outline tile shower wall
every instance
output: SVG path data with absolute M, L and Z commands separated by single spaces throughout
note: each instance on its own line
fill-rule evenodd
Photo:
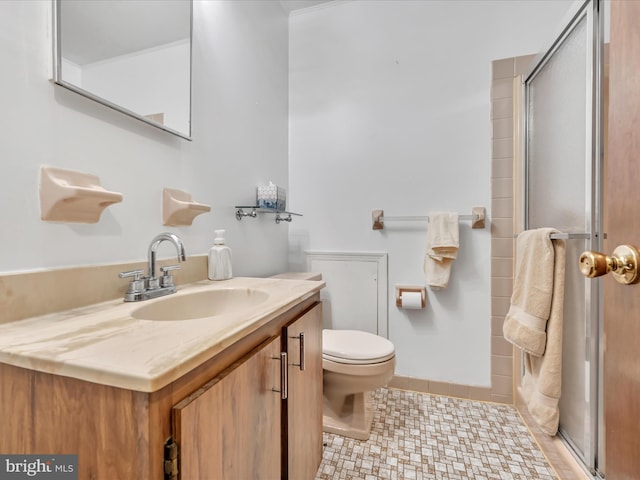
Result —
M 515 187 L 521 183 L 522 173 L 517 150 L 521 140 L 514 131 L 515 115 L 521 114 L 516 96 L 520 94 L 514 86 L 514 77 L 524 75 L 536 56 L 529 55 L 493 61 L 492 66 L 492 195 L 493 224 L 492 229 L 492 284 L 491 288 L 492 308 L 492 337 L 491 368 L 492 376 L 491 401 L 516 404 L 518 399 L 513 397 L 513 373 L 520 370 L 519 350 L 513 348 L 511 344 L 505 341 L 502 334 L 502 325 L 509 307 L 512 285 L 514 233 L 518 231 L 522 220 L 521 192 Z M 583 471 L 558 437 L 550 437 L 540 430 L 524 405 L 516 405 L 523 419 L 547 458 L 563 480 L 586 480 L 590 477 Z
M 513 346 L 503 338 L 502 326 L 509 307 L 512 290 L 513 275 L 514 231 L 513 225 L 514 207 L 514 92 L 513 81 L 515 76 L 524 73 L 533 59 L 534 55 L 499 60 L 492 62 L 491 116 L 492 126 L 492 164 L 491 181 L 492 185 L 491 260 L 491 399 L 496 402 L 513 403 Z

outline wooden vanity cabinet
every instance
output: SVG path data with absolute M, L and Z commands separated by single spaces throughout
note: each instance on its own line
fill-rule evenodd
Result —
M 280 452 L 281 440 L 281 340 L 279 336 L 268 341 L 253 352 L 236 363 L 174 407 L 172 411 L 174 435 L 179 450 L 179 478 L 184 479 L 276 479 L 280 477 L 281 467 Z
M 175 472 L 181 480 L 212 478 L 228 479 L 245 478 L 306 480 L 313 478 L 321 460 L 322 440 L 321 304 L 316 293 L 230 346 L 203 364 L 154 393 L 133 391 L 8 365 L 0 363 L 0 417 L 4 422 L 0 434 L 0 451 L 4 453 L 27 454 L 78 454 L 78 478 L 93 480 L 110 479 L 163 480 Z M 286 401 L 273 388 L 280 389 L 280 354 L 286 349 L 288 358 L 289 389 Z M 303 331 L 305 340 L 305 371 L 300 371 L 299 341 L 289 337 L 298 337 Z M 178 452 L 177 461 L 165 460 L 165 450 Z M 177 449 L 168 448 L 174 441 Z M 165 477 L 165 467 L 171 473 Z
M 178 470 L 180 479 L 275 479 L 310 480 L 314 478 L 322 457 L 322 324 L 321 305 L 318 304 L 299 318 L 282 328 L 282 334 L 269 340 L 236 362 L 172 409 L 173 436 L 178 446 L 179 453 Z
M 288 351 L 288 397 L 283 406 L 283 433 L 285 437 L 286 457 L 283 461 L 283 477 L 294 480 L 313 479 L 322 460 L 322 410 L 323 406 L 322 351 L 322 306 L 319 304 L 297 320 L 284 328 L 282 336 L 284 348 Z

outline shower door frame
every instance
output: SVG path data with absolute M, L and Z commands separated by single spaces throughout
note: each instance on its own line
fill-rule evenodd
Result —
M 569 242 L 573 239 L 584 239 L 588 250 L 602 251 L 603 213 L 602 201 L 603 197 L 603 119 L 602 96 L 603 61 L 603 27 L 602 0 L 580 0 L 573 3 L 563 21 L 561 30 L 549 47 L 537 56 L 529 70 L 524 76 L 523 127 L 523 156 L 524 160 L 523 185 L 524 198 L 523 207 L 524 228 L 529 230 L 529 127 L 528 116 L 530 84 L 580 22 L 586 17 L 586 38 L 592 43 L 587 45 L 587 70 L 585 108 L 590 107 L 591 116 L 587 115 L 585 155 L 585 232 L 572 232 L 565 237 Z M 562 417 L 560 423 L 559 435 L 571 448 L 574 454 L 593 475 L 604 473 L 604 418 L 602 405 L 603 325 L 603 300 L 602 281 L 584 279 L 585 321 L 585 374 L 584 449 L 580 449 L 562 428 Z M 577 259 L 567 258 L 567 268 L 577 268 Z

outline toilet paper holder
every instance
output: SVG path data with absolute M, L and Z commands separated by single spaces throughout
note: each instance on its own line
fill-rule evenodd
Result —
M 398 285 L 396 288 L 396 305 L 398 308 L 402 308 L 402 294 L 406 292 L 419 293 L 421 294 L 421 308 L 426 308 L 426 287 L 422 286 L 412 286 L 408 285 L 406 286 L 402 286 Z

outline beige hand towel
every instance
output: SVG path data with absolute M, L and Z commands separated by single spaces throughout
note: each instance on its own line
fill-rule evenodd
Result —
M 524 355 L 525 374 L 523 380 L 524 396 L 530 413 L 543 432 L 552 436 L 557 433 L 559 422 L 559 401 L 561 393 L 563 318 L 564 295 L 565 255 L 565 240 L 553 240 L 555 259 L 552 299 L 551 308 L 546 330 L 546 348 L 543 356 L 537 357 L 528 354 Z
M 558 231 L 549 227 L 522 232 L 518 237 L 516 243 L 516 264 L 511 304 L 503 325 L 504 338 L 531 355 L 540 356 L 544 354 L 547 337 L 547 323 L 551 311 L 554 283 L 554 246 L 549 235 Z
M 456 259 L 459 246 L 459 221 L 457 213 L 437 212 L 429 214 L 429 223 L 427 233 L 427 241 L 426 252 L 424 262 L 424 271 L 426 275 L 428 285 L 437 288 L 446 288 L 449 281 L 452 261 Z

